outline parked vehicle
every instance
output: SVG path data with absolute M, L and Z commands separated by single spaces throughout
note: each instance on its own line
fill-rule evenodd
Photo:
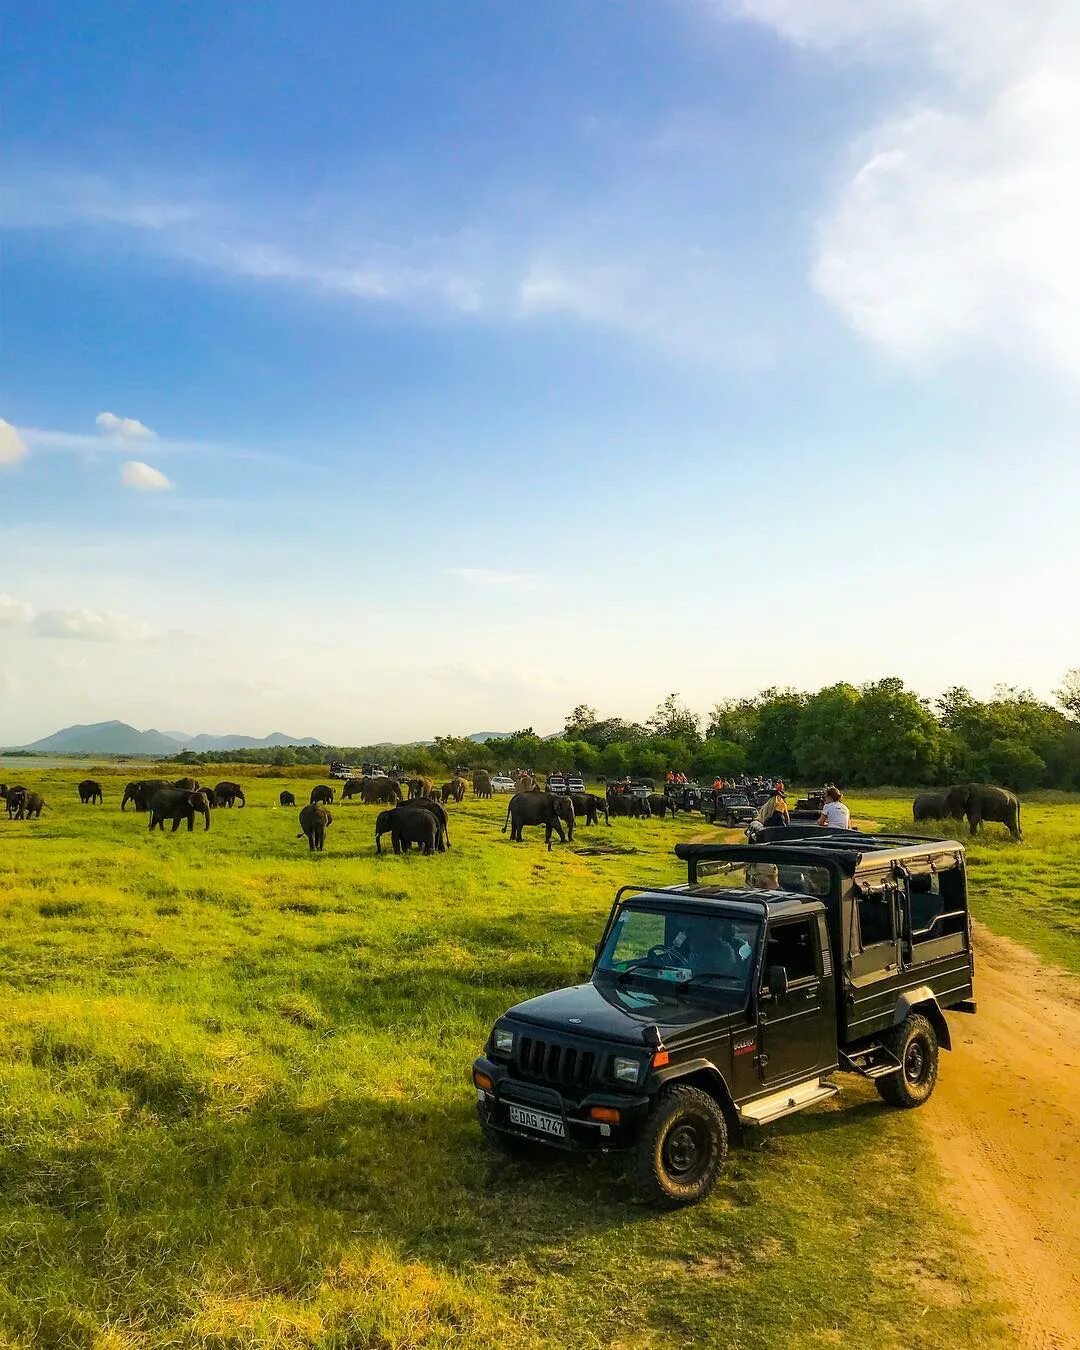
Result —
M 720 824 L 732 827 L 743 825 L 755 818 L 756 810 L 745 792 L 734 790 L 709 788 L 702 793 L 702 811 L 709 824 Z
M 514 779 L 505 774 L 493 774 L 490 780 L 493 793 L 508 792 L 513 793 L 516 789 L 516 784 Z
M 550 1147 L 576 1152 L 628 1151 L 641 1189 L 654 1203 L 669 1207 L 696 1202 L 709 1195 L 724 1164 L 730 1135 L 745 1127 L 760 1127 L 836 1094 L 830 1075 L 841 1070 L 871 1079 L 885 1102 L 904 1109 L 923 1105 L 934 1092 L 941 1046 L 952 1048 L 946 1011 L 975 1012 L 964 850 L 955 840 L 793 828 L 764 844 L 679 844 L 674 852 L 688 865 L 688 883 L 665 888 L 624 886 L 617 894 L 599 942 L 590 981 L 518 1003 L 497 1020 L 473 1071 L 481 1129 L 494 1147 L 519 1156 Z

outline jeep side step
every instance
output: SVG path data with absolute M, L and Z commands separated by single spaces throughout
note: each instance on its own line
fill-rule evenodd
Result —
M 871 1080 L 883 1077 L 899 1072 L 901 1066 L 900 1062 L 885 1046 L 879 1044 L 847 1053 L 840 1051 L 840 1070 L 857 1074 Z
M 739 1106 L 738 1115 L 741 1123 L 751 1125 L 765 1125 L 836 1094 L 840 1091 L 836 1085 L 824 1082 L 818 1077 Z

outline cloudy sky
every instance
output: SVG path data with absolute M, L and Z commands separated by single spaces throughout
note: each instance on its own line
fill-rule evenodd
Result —
M 901 675 L 928 695 L 958 681 L 986 693 L 999 679 L 1048 692 L 1080 655 L 1077 627 L 1080 345 L 1080 12 L 1073 0 L 566 0 L 551 4 L 373 2 L 141 5 L 92 0 L 72 12 L 18 0 L 5 28 L 0 401 L 0 744 L 101 717 L 212 732 L 281 730 L 351 742 L 523 725 L 553 730 L 576 701 L 641 716 L 673 688 L 698 707 L 766 685 Z

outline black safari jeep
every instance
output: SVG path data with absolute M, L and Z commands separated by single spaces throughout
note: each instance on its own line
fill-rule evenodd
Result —
M 710 789 L 703 795 L 702 804 L 703 815 L 710 824 L 723 824 L 733 827 L 747 823 L 755 818 L 756 810 L 745 792 L 725 789 Z
M 776 830 L 765 844 L 679 844 L 674 852 L 688 864 L 688 884 L 664 888 L 624 886 L 616 895 L 588 983 L 530 998 L 499 1017 L 473 1070 L 481 1130 L 503 1152 L 521 1155 L 544 1145 L 572 1151 L 630 1151 L 641 1188 L 657 1204 L 676 1207 L 708 1196 L 724 1163 L 729 1136 L 745 1125 L 762 1126 L 836 1093 L 828 1076 L 838 1069 L 871 1078 L 885 1102 L 903 1108 L 926 1103 L 936 1085 L 939 1046 L 952 1047 L 944 1010 L 975 1012 L 964 850 L 957 841 L 816 830 L 812 838 Z

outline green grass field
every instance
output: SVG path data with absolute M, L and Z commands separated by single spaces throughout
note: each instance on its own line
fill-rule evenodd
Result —
M 123 779 L 105 778 L 106 805 L 81 808 L 73 786 L 84 770 L 36 773 L 28 763 L 18 779 L 41 788 L 50 806 L 41 822 L 0 822 L 0 1076 L 0 1345 L 46 1347 L 241 1347 L 616 1346 L 968 1345 L 996 1343 L 999 1325 L 966 1242 L 939 1214 L 917 1121 L 883 1107 L 871 1087 L 854 1081 L 827 1107 L 790 1118 L 733 1150 L 723 1182 L 705 1206 L 661 1216 L 637 1203 L 617 1162 L 553 1162 L 533 1170 L 489 1157 L 476 1130 L 469 1067 L 495 1015 L 520 998 L 582 977 L 615 888 L 626 880 L 677 881 L 673 842 L 709 831 L 700 818 L 579 832 L 577 846 L 603 842 L 633 851 L 603 858 L 510 843 L 499 831 L 506 799 L 451 808 L 452 853 L 432 859 L 373 855 L 373 807 L 335 806 L 326 855 L 310 857 L 292 811 L 275 806 L 282 785 L 306 796 L 311 780 L 238 777 L 250 787 L 248 808 L 216 811 L 210 833 L 147 834 L 145 817 L 117 810 Z M 1029 808 L 1023 849 L 989 840 L 971 852 L 977 912 L 989 924 L 1060 960 L 1075 963 L 1080 805 Z M 881 797 L 852 804 L 882 822 L 903 817 L 907 803 Z

